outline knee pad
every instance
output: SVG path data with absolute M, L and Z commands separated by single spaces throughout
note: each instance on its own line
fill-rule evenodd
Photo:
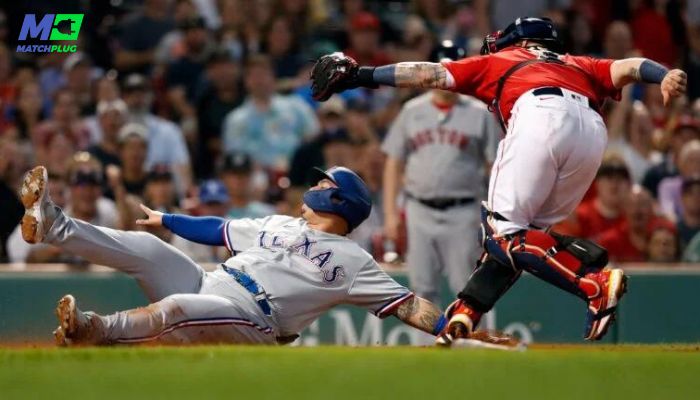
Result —
M 494 305 L 519 277 L 521 271 L 501 262 L 487 254 L 483 260 L 471 276 L 464 289 L 459 293 L 458 297 L 463 300 L 476 311 L 483 313 L 488 312 Z

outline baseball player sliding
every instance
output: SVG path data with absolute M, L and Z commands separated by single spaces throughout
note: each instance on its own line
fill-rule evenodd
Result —
M 484 251 L 475 271 L 445 314 L 449 321 L 437 343 L 445 344 L 466 336 L 476 327 L 480 319 L 513 284 L 524 270 L 584 300 L 588 306 L 584 337 L 589 340 L 597 340 L 603 337 L 615 315 L 616 306 L 626 290 L 626 278 L 622 270 L 607 267 L 607 251 L 590 241 L 556 234 L 546 229 L 572 212 L 590 185 L 601 162 L 607 140 L 606 128 L 598 110 L 605 98 L 620 99 L 620 88 L 632 82 L 658 83 L 665 103 L 685 93 L 687 77 L 682 70 L 670 70 L 651 60 L 640 58 L 616 60 L 557 54 L 559 42 L 557 33 L 551 21 L 543 18 L 519 18 L 504 30 L 487 36 L 480 55 L 452 62 L 432 63 L 425 62 L 401 63 L 377 67 L 359 67 L 354 60 L 340 53 L 323 56 L 317 62 L 312 72 L 314 98 L 323 101 L 334 93 L 359 86 L 375 88 L 381 85 L 445 89 L 472 95 L 490 105 L 507 135 L 500 143 L 490 178 L 488 200 L 482 207 L 481 243 Z
M 366 308 L 381 318 L 391 315 L 420 330 L 435 334 L 443 329 L 446 319 L 433 304 L 416 296 L 384 273 L 370 255 L 345 236 L 367 218 L 371 209 L 370 195 L 363 181 L 349 169 L 338 167 L 319 172 L 319 183 L 305 193 L 301 218 L 274 216 L 258 219 L 225 220 L 214 217 L 195 217 L 157 212 L 142 206 L 148 219 L 137 220 L 138 225 L 163 226 L 186 239 L 209 245 L 226 246 L 233 255 L 215 271 L 208 273 L 177 249 L 145 232 L 122 231 L 99 227 L 68 217 L 52 203 L 47 192 L 47 170 L 39 165 L 26 174 L 21 190 L 21 199 L 26 209 L 21 225 L 23 238 L 30 243 L 45 242 L 62 248 L 95 263 L 113 267 L 135 278 L 152 304 L 145 307 L 104 316 L 78 310 L 74 297 L 68 294 L 60 300 L 56 311 L 60 325 L 54 333 L 59 345 L 133 343 L 158 340 L 167 343 L 195 343 L 216 342 L 262 344 L 288 343 L 325 311 L 339 304 L 351 304 Z

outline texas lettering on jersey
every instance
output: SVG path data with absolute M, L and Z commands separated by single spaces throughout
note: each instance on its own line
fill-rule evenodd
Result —
M 258 238 L 258 246 L 265 249 L 284 248 L 290 249 L 308 260 L 319 268 L 322 273 L 324 282 L 332 283 L 345 277 L 344 267 L 341 265 L 330 266 L 333 254 L 333 250 L 318 249 L 314 249 L 314 245 L 318 242 L 310 240 L 307 236 L 302 236 L 300 240 L 290 244 L 287 244 L 282 236 L 273 235 L 265 231 L 260 231 Z

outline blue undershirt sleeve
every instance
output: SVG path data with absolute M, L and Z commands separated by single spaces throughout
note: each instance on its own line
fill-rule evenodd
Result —
M 178 214 L 164 214 L 162 218 L 163 226 L 179 236 L 190 241 L 202 244 L 217 246 L 224 246 L 224 232 L 226 220 L 222 218 L 210 216 L 204 217 L 195 217 Z

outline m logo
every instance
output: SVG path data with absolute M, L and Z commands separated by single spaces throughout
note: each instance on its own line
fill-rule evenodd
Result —
M 78 39 L 79 32 L 81 27 L 84 14 L 45 14 L 41 20 L 37 23 L 36 14 L 26 14 L 21 29 L 19 36 L 19 41 L 24 41 L 28 38 L 38 39 L 42 41 L 74 41 Z

